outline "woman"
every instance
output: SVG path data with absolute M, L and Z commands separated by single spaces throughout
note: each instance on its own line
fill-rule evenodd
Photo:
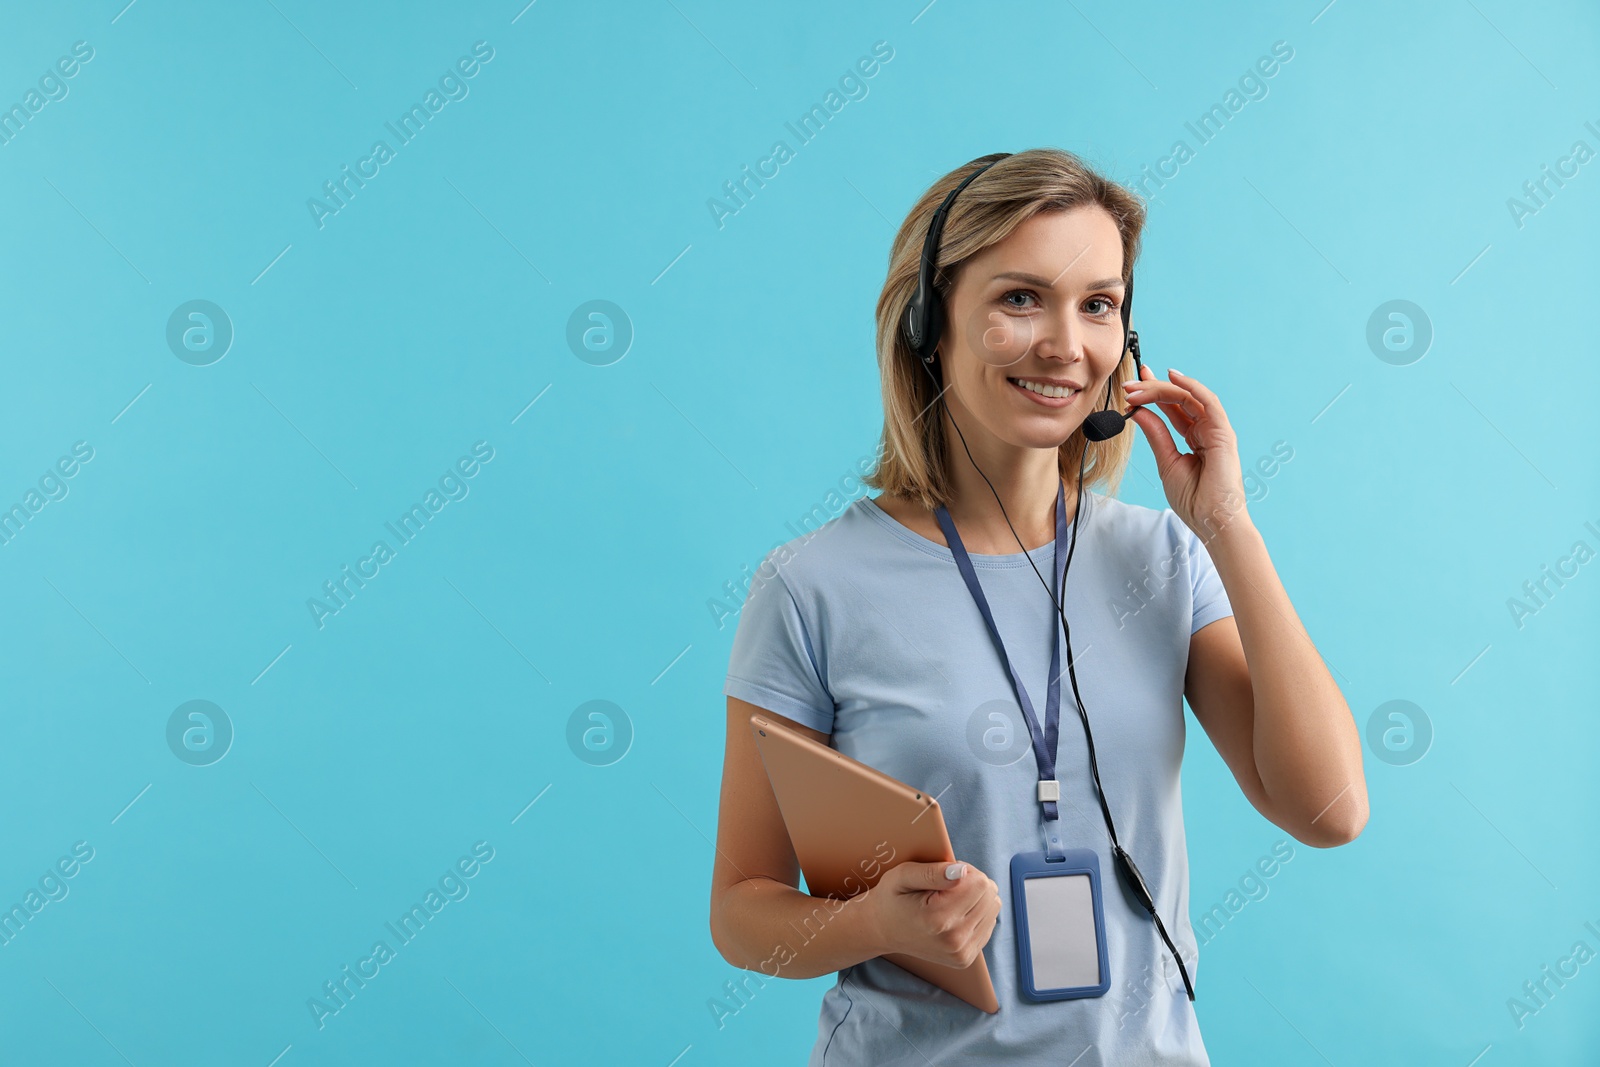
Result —
M 1185 699 L 1255 809 L 1304 844 L 1325 848 L 1353 840 L 1368 817 L 1359 736 L 1343 698 L 1298 619 L 1247 510 L 1234 433 L 1215 393 L 1179 371 L 1134 373 L 1137 340 L 1122 317 L 1146 211 L 1138 199 L 1064 151 L 1041 149 L 973 161 L 937 181 L 899 228 L 876 314 L 885 424 L 873 489 L 821 529 L 773 550 L 759 571 L 738 623 L 727 681 L 727 736 L 711 906 L 711 937 L 729 963 L 774 977 L 840 976 L 824 997 L 811 1064 L 1208 1064 L 1189 993 L 1198 953 L 1188 914 L 1188 869 L 1179 783 Z M 939 798 L 958 863 L 900 863 L 818 929 L 786 831 L 747 725 L 756 710 Z M 1103 995 L 1037 1002 L 1021 996 L 1008 863 L 1054 833 L 1098 855 L 1110 989 Z M 891 951 L 963 967 L 983 953 L 1002 1009 L 989 1015 L 881 958 Z M 1131 414 L 1153 451 L 1169 507 L 1159 512 L 1115 499 L 1134 435 L 1107 433 L 1096 408 Z M 906 323 L 930 226 L 943 325 L 934 348 Z M 1065 673 L 1070 687 L 1060 698 L 1053 774 L 1026 719 L 1043 720 Z M 1118 865 L 1113 840 L 1126 850 L 1153 896 L 1153 918 Z M 1046 585 L 1069 523 L 1068 581 Z M 1163 411 L 1191 450 L 1180 452 L 1162 419 L 1147 404 Z M 1058 782 L 1059 804 L 1044 804 L 1043 780 Z

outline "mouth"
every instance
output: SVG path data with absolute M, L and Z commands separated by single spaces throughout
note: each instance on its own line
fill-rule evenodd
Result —
M 1068 406 L 1081 390 L 1078 386 L 1063 380 L 1044 378 L 1007 378 L 1008 383 L 1019 392 L 1023 393 L 1032 401 L 1048 407 L 1057 408 Z

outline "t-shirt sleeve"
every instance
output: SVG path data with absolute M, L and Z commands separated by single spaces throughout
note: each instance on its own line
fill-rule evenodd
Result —
M 1222 581 L 1206 548 L 1198 536 L 1179 519 L 1188 543 L 1189 565 L 1193 609 L 1191 627 L 1191 635 L 1210 623 L 1234 614 Z
M 738 620 L 723 692 L 827 734 L 832 732 L 835 704 L 824 683 L 811 628 L 807 626 L 798 602 L 779 572 L 771 580 L 753 582 Z

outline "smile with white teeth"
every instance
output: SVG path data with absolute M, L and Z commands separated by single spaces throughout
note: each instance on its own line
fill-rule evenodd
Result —
M 1047 397 L 1058 398 L 1066 398 L 1075 395 L 1077 390 L 1064 386 L 1050 385 L 1011 377 L 1008 381 L 1023 388 Z

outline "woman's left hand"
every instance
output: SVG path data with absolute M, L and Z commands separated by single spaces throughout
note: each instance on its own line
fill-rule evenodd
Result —
M 1154 453 L 1165 494 L 1174 512 L 1205 542 L 1245 511 L 1245 496 L 1235 434 L 1216 395 L 1199 381 L 1169 368 L 1170 381 L 1161 381 L 1146 364 L 1139 382 L 1124 383 L 1123 390 L 1130 404 L 1157 404 L 1186 441 L 1191 453 L 1181 453 L 1162 419 L 1151 410 L 1139 406 L 1131 415 L 1144 433 Z

